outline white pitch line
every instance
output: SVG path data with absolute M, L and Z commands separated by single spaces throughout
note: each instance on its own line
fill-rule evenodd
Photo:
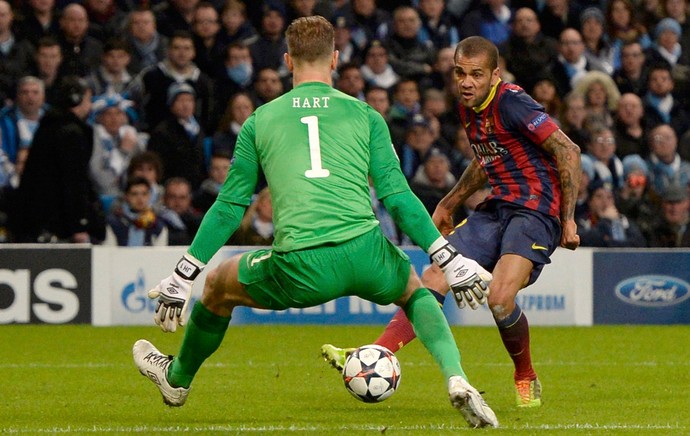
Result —
M 355 425 L 341 426 L 306 425 L 280 426 L 221 425 L 197 425 L 193 426 L 117 426 L 113 427 L 99 426 L 82 427 L 78 426 L 52 427 L 25 429 L 10 427 L 4 428 L 0 427 L 0 432 L 6 433 L 129 433 L 172 432 L 176 433 L 185 432 L 252 432 L 256 433 L 275 432 L 287 433 L 304 432 L 321 433 L 339 431 L 375 431 L 382 432 L 386 430 L 397 431 L 426 431 L 471 430 L 466 426 L 442 425 L 390 426 Z M 577 423 L 573 424 L 535 425 L 513 426 L 500 428 L 511 430 L 641 430 L 683 430 L 687 428 L 676 425 L 645 425 Z

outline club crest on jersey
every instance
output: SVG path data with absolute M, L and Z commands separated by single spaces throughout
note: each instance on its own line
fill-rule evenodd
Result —
M 485 133 L 488 135 L 494 133 L 494 126 L 495 126 L 493 117 L 490 116 L 486 118 L 486 120 L 484 126 Z

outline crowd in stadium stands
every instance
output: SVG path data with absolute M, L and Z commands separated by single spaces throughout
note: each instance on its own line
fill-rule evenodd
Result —
M 164 0 L 0 0 L 0 242 L 86 242 L 119 245 L 189 245 L 203 216 L 213 202 L 230 167 L 233 149 L 241 126 L 255 108 L 282 95 L 292 84 L 282 56 L 287 49 L 283 31 L 295 17 L 319 14 L 333 22 L 340 59 L 333 86 L 369 104 L 385 117 L 405 176 L 430 213 L 453 185 L 473 156 L 471 144 L 459 122 L 453 68 L 454 46 L 471 34 L 484 36 L 499 46 L 502 79 L 521 85 L 582 149 L 583 184 L 580 188 L 576 216 L 584 247 L 690 247 L 690 7 L 687 0 Z M 77 185 L 79 195 L 89 198 L 88 225 L 66 236 L 44 228 L 39 234 L 23 235 L 18 204 L 36 178 L 47 178 L 51 194 L 38 197 L 28 214 L 52 215 L 52 205 Z M 238 232 L 228 243 L 267 245 L 272 242 L 270 195 L 263 180 Z M 92 103 L 82 123 L 75 118 L 74 142 L 39 131 L 42 122 L 64 126 L 66 119 L 50 114 L 71 99 L 74 87 L 62 85 L 77 78 L 86 85 Z M 395 226 L 372 194 L 375 212 L 388 236 L 398 244 L 410 242 Z M 62 174 L 51 171 L 51 165 L 62 160 L 86 162 Z M 468 215 L 489 191 L 483 190 L 458 212 L 458 219 Z

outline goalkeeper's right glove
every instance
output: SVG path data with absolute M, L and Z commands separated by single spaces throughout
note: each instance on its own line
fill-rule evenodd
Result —
M 205 264 L 186 253 L 178 263 L 172 275 L 163 280 L 154 288 L 148 291 L 148 297 L 152 299 L 158 299 L 158 303 L 155 310 L 154 317 L 155 323 L 165 332 L 175 332 L 178 325 L 184 325 L 185 319 L 185 314 L 190 298 L 194 279 L 198 276 L 205 266 Z
M 494 277 L 474 260 L 461 256 L 457 251 L 442 235 L 430 246 L 429 253 L 431 258 L 442 270 L 454 296 L 458 307 L 462 309 L 468 305 L 474 310 L 486 302 L 489 294 L 489 284 Z

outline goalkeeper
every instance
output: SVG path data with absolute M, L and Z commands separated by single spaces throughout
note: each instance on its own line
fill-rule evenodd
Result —
M 377 194 L 398 225 L 439 264 L 455 293 L 484 301 L 491 276 L 475 262 L 458 254 L 441 236 L 419 200 L 411 192 L 393 150 L 385 120 L 369 106 L 334 89 L 331 77 L 337 63 L 332 24 L 320 16 L 297 18 L 286 30 L 288 50 L 284 61 L 293 74 L 294 90 L 257 109 L 242 126 L 235 150 L 233 165 L 215 203 L 207 213 L 189 250 L 178 263 L 174 273 L 149 292 L 149 297 L 159 299 L 154 319 L 164 332 L 174 332 L 183 322 L 194 279 L 237 228 L 256 186 L 259 169 L 263 170 L 271 191 L 274 212 L 275 240 L 272 248 L 255 250 L 230 258 L 208 274 L 200 301 L 193 307 L 178 356 L 172 358 L 158 351 L 150 342 L 141 339 L 134 344 L 133 355 L 140 372 L 156 383 L 166 404 L 179 407 L 185 403 L 193 379 L 203 362 L 220 346 L 236 306 L 278 310 L 315 306 L 343 296 L 355 295 L 381 305 L 394 303 L 402 307 L 420 339 L 441 368 L 446 381 L 450 400 L 472 427 L 498 426 L 497 418 L 476 389 L 469 384 L 460 362 L 460 355 L 447 322 L 435 298 L 421 283 L 405 254 L 384 237 L 373 214 L 367 179 L 372 178 Z

